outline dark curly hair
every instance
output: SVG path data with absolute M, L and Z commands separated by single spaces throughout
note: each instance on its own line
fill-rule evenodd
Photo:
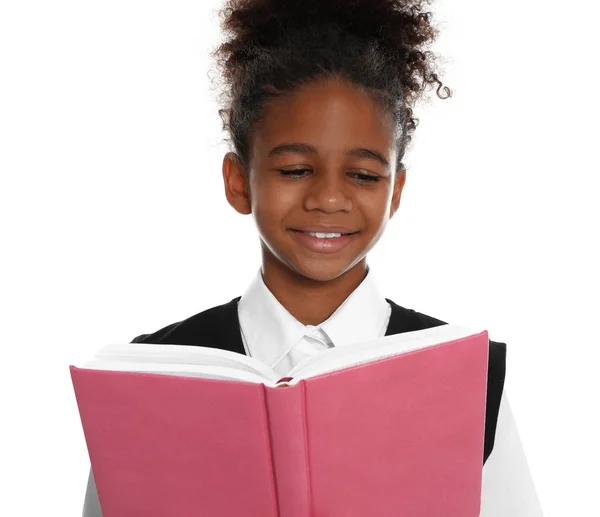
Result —
M 436 84 L 438 98 L 448 98 L 453 93 L 437 79 L 435 54 L 425 48 L 437 38 L 438 31 L 432 24 L 432 13 L 425 9 L 433 0 L 229 0 L 218 13 L 226 39 L 213 53 L 224 84 L 218 97 L 224 108 L 219 109 L 219 114 L 245 170 L 249 168 L 250 133 L 261 117 L 265 103 L 271 98 L 292 92 L 304 84 L 332 76 L 363 88 L 380 107 L 392 114 L 398 151 L 397 173 L 404 169 L 402 159 L 418 123 L 413 114 L 414 105 L 428 87 Z M 446 93 L 445 97 L 439 94 L 441 89 Z

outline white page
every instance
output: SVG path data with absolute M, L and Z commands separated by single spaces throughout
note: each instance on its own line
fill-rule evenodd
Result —
M 291 370 L 289 376 L 294 378 L 288 383 L 292 386 L 304 378 L 308 378 L 389 357 L 421 349 L 477 334 L 484 330 L 476 331 L 457 325 L 446 324 L 426 329 L 381 337 L 371 341 L 351 344 L 328 349 L 315 356 L 306 359 Z
M 113 360 L 106 361 L 98 360 L 94 360 L 87 362 L 85 368 L 109 371 L 118 371 L 192 377 L 238 381 L 243 381 L 255 383 L 264 383 L 267 385 L 274 385 L 277 378 L 273 381 L 266 379 L 262 376 L 249 371 L 219 366 L 186 364 L 168 363 L 164 364 L 160 363 L 125 361 L 121 362 Z
M 279 378 L 275 372 L 265 364 L 257 359 L 230 351 L 205 347 L 187 345 L 132 343 L 128 344 L 115 344 L 106 346 L 96 353 L 93 361 L 99 361 L 103 364 L 107 364 L 112 361 L 122 362 L 147 363 L 151 369 L 158 368 L 160 364 L 176 364 L 198 366 L 219 366 L 248 372 L 259 376 L 266 380 L 277 381 Z M 87 368 L 91 361 L 82 366 Z M 200 371 L 196 369 L 192 371 Z

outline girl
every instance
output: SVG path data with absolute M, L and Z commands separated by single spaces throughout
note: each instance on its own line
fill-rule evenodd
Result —
M 240 214 L 252 214 L 260 236 L 262 265 L 242 296 L 150 334 L 139 335 L 133 342 L 204 345 L 224 348 L 259 358 L 284 376 L 300 361 L 330 347 L 443 324 L 441 320 L 402 307 L 383 297 L 365 259 L 398 209 L 407 173 L 402 161 L 417 124 L 412 108 L 427 88 L 434 86 L 442 99 L 452 94 L 434 72 L 434 56 L 422 48 L 433 41 L 436 33 L 424 0 L 230 0 L 220 14 L 229 38 L 214 52 L 225 82 L 221 115 L 234 149 L 224 156 L 222 171 L 227 201 Z M 504 390 L 505 344 L 490 341 L 481 516 L 541 516 Z M 93 478 L 90 472 L 83 517 L 101 516 Z

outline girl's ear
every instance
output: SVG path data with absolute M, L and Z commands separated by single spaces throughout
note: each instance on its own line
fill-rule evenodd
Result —
M 406 177 L 406 168 L 403 166 L 401 172 L 397 174 L 394 180 L 393 194 L 392 199 L 390 210 L 389 219 L 391 219 L 399 207 L 401 196 L 402 191 L 405 183 Z
M 238 156 L 232 152 L 228 152 L 224 157 L 222 171 L 226 197 L 229 203 L 235 210 L 241 214 L 246 215 L 251 213 L 251 205 L 249 193 L 249 187 L 248 176 Z

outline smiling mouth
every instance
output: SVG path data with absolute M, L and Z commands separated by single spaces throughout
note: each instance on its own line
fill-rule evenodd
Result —
M 318 233 L 321 234 L 341 234 L 341 236 L 345 236 L 352 235 L 356 233 L 358 233 L 358 231 L 350 232 L 343 232 L 325 231 L 311 232 L 300 230 L 295 229 L 291 229 L 291 231 L 302 233 L 309 235 Z
M 305 235 L 309 235 L 313 237 L 329 239 L 333 239 L 339 237 L 345 237 L 349 235 L 353 235 L 359 232 L 351 232 L 347 233 L 337 232 L 306 232 L 302 230 L 291 230 L 294 232 L 300 233 L 304 233 Z
M 299 244 L 303 248 L 309 251 L 322 254 L 334 254 L 344 249 L 354 240 L 351 237 L 360 232 L 354 232 L 347 234 L 339 234 L 342 232 L 317 232 L 320 236 L 315 235 L 301 230 L 292 230 L 295 242 Z

